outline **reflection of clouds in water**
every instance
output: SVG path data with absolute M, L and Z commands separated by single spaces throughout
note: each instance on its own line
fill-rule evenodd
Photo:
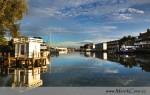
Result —
M 131 80 L 127 80 L 121 85 L 125 86 L 129 85 L 131 83 L 135 81 L 133 80 L 129 79 Z
M 119 73 L 119 70 L 116 70 L 112 68 L 106 68 L 104 72 L 107 73 Z
M 85 59 L 87 58 L 83 57 L 77 53 L 72 53 L 70 54 L 60 54 L 59 57 L 69 59 L 74 59 L 76 58 L 79 59 L 77 58 L 82 59 L 84 58 Z
M 95 66 L 103 66 L 103 63 L 96 62 L 92 65 Z
M 111 62 L 109 61 L 96 58 L 92 60 L 95 60 L 94 66 L 98 66 L 109 65 L 117 65 L 116 62 Z

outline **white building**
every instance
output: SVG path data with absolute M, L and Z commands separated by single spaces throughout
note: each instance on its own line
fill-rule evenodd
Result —
M 105 42 L 101 43 L 99 43 L 95 45 L 95 49 L 98 51 L 106 51 L 107 49 L 107 43 Z
M 57 48 L 55 49 L 59 51 L 59 54 L 65 54 L 69 51 L 68 50 L 67 48 Z
M 13 39 L 15 46 L 15 57 L 31 58 L 33 57 L 33 53 L 35 58 L 37 57 L 40 57 L 40 50 L 41 46 L 39 46 L 43 43 L 43 39 L 33 38 L 15 38 Z

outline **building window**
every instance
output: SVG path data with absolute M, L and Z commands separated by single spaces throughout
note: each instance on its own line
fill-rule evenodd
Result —
M 21 55 L 24 55 L 24 47 L 26 46 L 22 45 L 21 46 Z

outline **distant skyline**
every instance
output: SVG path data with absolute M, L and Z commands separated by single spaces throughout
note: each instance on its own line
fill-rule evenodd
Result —
M 51 41 L 53 46 L 62 47 L 78 47 L 87 43 L 96 43 L 105 42 L 107 41 L 119 39 L 125 36 L 131 35 L 132 36 L 138 36 L 140 32 L 146 32 L 147 28 L 150 28 L 150 0 L 29 0 L 28 4 L 29 6 L 29 11 L 28 15 L 25 15 L 21 22 L 21 34 L 32 37 L 35 36 L 39 36 L 43 38 L 44 40 L 48 42 L 52 39 L 52 41 Z M 51 31 L 51 35 L 51 39 L 50 37 L 50 33 Z

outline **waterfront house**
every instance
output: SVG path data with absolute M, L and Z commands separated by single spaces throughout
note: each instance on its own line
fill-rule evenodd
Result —
M 147 29 L 147 32 L 144 33 L 140 33 L 138 37 L 137 36 L 135 43 L 133 44 L 139 48 L 150 48 L 150 29 Z
M 44 54 L 42 55 L 49 57 L 50 55 L 50 47 L 47 46 L 46 42 L 42 42 L 40 45 L 40 52 Z
M 14 38 L 13 41 L 15 45 L 15 57 L 30 58 L 34 57 L 32 56 L 36 57 L 40 57 L 41 49 L 41 44 L 43 43 L 43 39 L 33 38 Z
M 95 51 L 95 44 L 91 43 L 89 44 L 85 44 L 85 45 L 80 47 L 81 50 L 89 52 L 87 51 Z
M 95 51 L 95 44 L 91 43 L 90 46 L 91 51 Z
M 84 47 L 84 51 L 91 51 L 90 46 L 90 44 L 85 44 Z
M 108 53 L 112 53 L 119 52 L 119 40 L 113 40 L 115 41 L 111 41 L 107 42 L 107 45 Z
M 107 51 L 107 42 L 105 42 L 101 43 L 95 44 L 95 47 L 96 51 Z
M 69 51 L 68 50 L 67 48 L 60 48 L 56 47 L 56 52 L 57 50 L 59 54 L 65 54 Z
M 40 51 L 48 51 L 48 45 L 47 47 L 46 42 L 44 42 L 40 44 Z

